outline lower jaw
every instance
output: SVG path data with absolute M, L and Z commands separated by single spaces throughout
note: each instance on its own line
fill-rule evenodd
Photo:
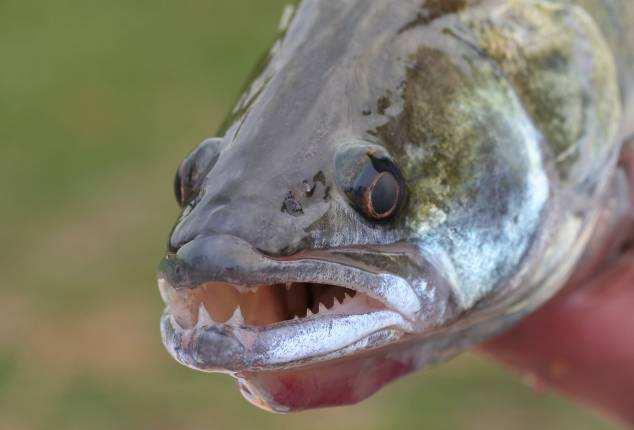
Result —
M 217 325 L 182 329 L 169 313 L 165 312 L 161 321 L 161 329 L 164 345 L 173 357 L 182 364 L 199 371 L 237 374 L 244 372 L 276 371 L 304 367 L 308 364 L 335 361 L 364 351 L 373 350 L 400 340 L 405 334 L 413 332 L 413 326 L 399 314 L 388 310 L 382 310 L 365 314 L 316 317 L 309 320 L 303 320 L 271 327 L 257 327 Z
M 403 331 L 392 329 L 379 330 L 374 336 L 383 337 L 384 343 L 377 342 L 372 349 L 354 351 L 354 345 L 349 345 L 349 355 L 338 355 L 336 351 L 318 358 L 314 361 L 297 362 L 277 367 L 260 369 L 248 368 L 233 371 L 219 368 L 210 368 L 201 364 L 201 357 L 195 357 L 189 349 L 183 349 L 177 343 L 170 343 L 165 324 L 169 319 L 164 316 L 162 323 L 163 341 L 169 352 L 182 364 L 199 371 L 228 373 L 236 379 L 241 393 L 245 399 L 254 405 L 267 411 L 279 413 L 286 413 L 312 409 L 356 404 L 366 399 L 390 382 L 415 370 L 419 365 L 411 354 L 402 354 L 401 348 L 393 348 L 395 342 L 403 338 Z
M 349 405 L 357 403 L 369 397 L 388 383 L 415 370 L 416 366 L 415 361 L 392 353 L 388 347 L 349 357 L 301 367 L 283 370 L 255 372 L 251 371 L 240 372 L 232 376 L 237 378 L 240 391 L 246 400 L 258 407 L 271 412 L 285 413 L 317 408 Z

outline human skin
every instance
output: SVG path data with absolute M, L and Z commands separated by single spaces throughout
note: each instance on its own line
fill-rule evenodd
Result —
M 596 409 L 628 426 L 634 425 L 634 249 L 631 244 L 634 237 L 634 209 L 630 206 L 629 212 L 618 222 L 602 247 L 601 257 L 589 262 L 589 267 L 573 279 L 564 290 L 546 305 L 525 319 L 508 332 L 486 344 L 483 348 L 484 352 L 497 360 L 527 376 L 537 387 L 556 390 L 582 404 Z M 621 164 L 626 172 L 630 186 L 630 199 L 634 198 L 634 146 L 631 141 L 622 154 Z

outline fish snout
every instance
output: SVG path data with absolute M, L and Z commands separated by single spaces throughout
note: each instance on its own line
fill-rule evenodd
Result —
M 289 178 L 267 181 L 245 180 L 240 185 L 228 175 L 221 174 L 209 178 L 198 199 L 184 210 L 170 237 L 170 250 L 175 251 L 196 238 L 212 235 L 226 235 L 240 238 L 260 250 L 271 255 L 289 255 L 298 251 L 303 246 L 308 245 L 310 227 L 328 214 L 331 205 L 330 188 L 321 174 L 309 179 Z
M 242 285 L 246 279 L 240 278 L 241 274 L 248 273 L 259 268 L 261 256 L 249 243 L 235 236 L 227 235 L 211 235 L 206 237 L 196 239 L 182 245 L 175 254 L 170 254 L 161 262 L 159 269 L 160 275 L 176 288 L 192 288 L 202 283 L 216 280 L 226 282 L 234 282 Z

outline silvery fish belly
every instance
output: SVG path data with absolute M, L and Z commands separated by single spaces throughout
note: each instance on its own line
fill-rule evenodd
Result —
M 230 373 L 237 379 L 244 397 L 260 407 L 281 412 L 359 402 L 396 377 L 452 356 L 509 327 L 555 294 L 573 273 L 596 230 L 598 216 L 619 189 L 616 163 L 623 138 L 632 132 L 632 99 L 634 2 L 627 0 L 415 0 L 307 0 L 284 11 L 279 38 L 216 137 L 204 141 L 180 164 L 174 185 L 182 213 L 170 236 L 168 251 L 159 268 L 159 288 L 167 306 L 161 322 L 163 341 L 170 354 L 182 364 L 201 371 Z

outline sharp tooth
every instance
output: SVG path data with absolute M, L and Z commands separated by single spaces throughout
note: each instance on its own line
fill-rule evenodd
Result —
M 299 316 L 297 315 L 295 315 L 293 319 L 294 320 L 299 320 Z
M 348 293 L 346 293 L 346 295 L 344 299 L 344 303 L 347 303 L 352 301 L 357 297 L 359 297 L 359 294 L 355 295 L 354 296 Z
M 309 317 L 313 315 L 313 314 L 310 308 L 307 309 L 307 313 L 306 317 Z
M 254 294 L 257 293 L 260 287 L 261 286 L 258 286 L 254 287 L 250 290 L 252 294 L 253 292 Z
M 233 315 L 231 317 L 225 324 L 229 325 L 238 326 L 243 325 L 244 323 L 244 319 L 241 310 L 240 306 L 238 306 L 234 311 Z
M 326 306 L 322 303 L 320 301 L 318 309 L 318 313 L 324 312 L 328 311 L 327 310 Z
M 199 326 L 204 326 L 213 325 L 215 322 L 208 312 L 204 305 L 200 303 L 198 311 L 198 320 L 196 326 L 201 327 Z
M 292 286 L 292 283 L 290 282 L 286 282 L 286 286 L 285 284 L 286 290 L 290 290 Z

